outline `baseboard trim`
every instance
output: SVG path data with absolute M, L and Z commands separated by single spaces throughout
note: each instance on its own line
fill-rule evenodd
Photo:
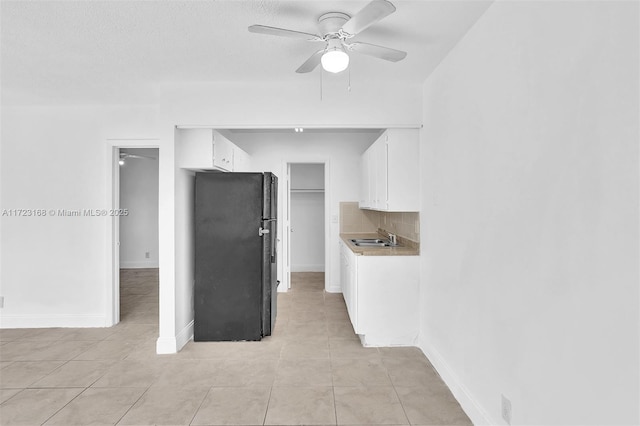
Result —
M 291 267 L 291 271 L 292 273 L 297 272 L 325 272 L 325 265 L 323 264 L 317 264 L 315 265 L 292 265 Z
M 394 333 L 393 337 L 382 335 L 382 336 L 369 333 L 358 335 L 363 346 L 368 347 L 415 347 L 417 343 L 417 334 L 400 336 L 399 333 Z
M 179 332 L 176 337 L 176 348 L 179 352 L 189 341 L 193 339 L 194 331 L 194 322 L 193 320 Z
M 177 353 L 176 337 L 159 337 L 156 342 L 156 354 L 173 354 Z
M 149 260 L 147 261 L 120 261 L 120 269 L 138 269 L 155 268 L 159 268 L 159 260 Z
M 341 286 L 331 286 L 327 288 L 326 287 L 326 292 L 331 293 L 342 293 L 342 289 Z
M 106 317 L 102 315 L 41 315 L 35 314 L 33 315 L 0 315 L 0 328 L 91 328 L 97 328 L 106 327 Z
M 462 384 L 459 378 L 437 350 L 429 345 L 422 342 L 419 347 L 434 367 L 474 425 L 494 425 L 498 423 L 491 420 L 488 414 L 472 395 L 468 389 Z
M 188 324 L 174 337 L 159 337 L 156 342 L 156 354 L 174 354 L 180 351 L 193 337 L 194 322 L 193 320 Z

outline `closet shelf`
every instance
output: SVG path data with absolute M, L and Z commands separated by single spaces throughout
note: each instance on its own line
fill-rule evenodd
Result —
M 320 193 L 324 192 L 324 189 L 292 189 L 289 191 L 293 192 L 298 193 Z

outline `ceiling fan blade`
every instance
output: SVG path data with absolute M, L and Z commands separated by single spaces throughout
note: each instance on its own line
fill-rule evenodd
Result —
M 252 25 L 248 27 L 248 31 L 255 33 L 286 37 L 291 38 L 303 39 L 310 41 L 324 41 L 320 36 L 313 34 L 302 32 L 290 30 L 267 26 L 261 25 Z
M 147 156 L 143 155 L 135 154 L 124 153 L 120 153 L 120 157 L 123 159 L 130 158 L 143 159 L 156 159 L 156 157 Z
M 346 45 L 349 50 L 359 53 L 371 56 L 389 61 L 396 62 L 401 60 L 405 58 L 407 54 L 406 52 L 390 48 L 367 43 L 356 42 Z
M 301 65 L 296 71 L 296 73 L 307 73 L 312 71 L 320 64 L 322 56 L 326 49 L 321 49 L 316 52 Z
M 394 12 L 396 9 L 393 4 L 386 0 L 374 0 L 367 5 L 349 20 L 342 28 L 343 31 L 352 35 L 355 35 Z

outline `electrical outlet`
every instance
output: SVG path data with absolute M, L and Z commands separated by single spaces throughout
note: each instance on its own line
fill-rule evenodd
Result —
M 149 259 L 150 257 L 150 252 L 145 252 L 145 258 Z
M 511 402 L 508 398 L 503 395 L 501 395 L 501 409 L 502 417 L 508 425 L 511 425 L 512 413 L 512 407 Z
M 0 308 L 3 308 L 4 306 L 4 296 L 0 296 Z

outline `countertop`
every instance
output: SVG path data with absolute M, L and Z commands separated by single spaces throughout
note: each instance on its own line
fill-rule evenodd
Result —
M 381 236 L 377 233 L 343 233 L 339 235 L 343 241 L 356 255 L 371 256 L 415 256 L 419 255 L 419 248 L 406 243 L 408 242 L 399 237 L 398 240 L 398 246 L 392 247 L 362 247 L 354 245 L 350 240 L 352 239 L 381 238 Z

